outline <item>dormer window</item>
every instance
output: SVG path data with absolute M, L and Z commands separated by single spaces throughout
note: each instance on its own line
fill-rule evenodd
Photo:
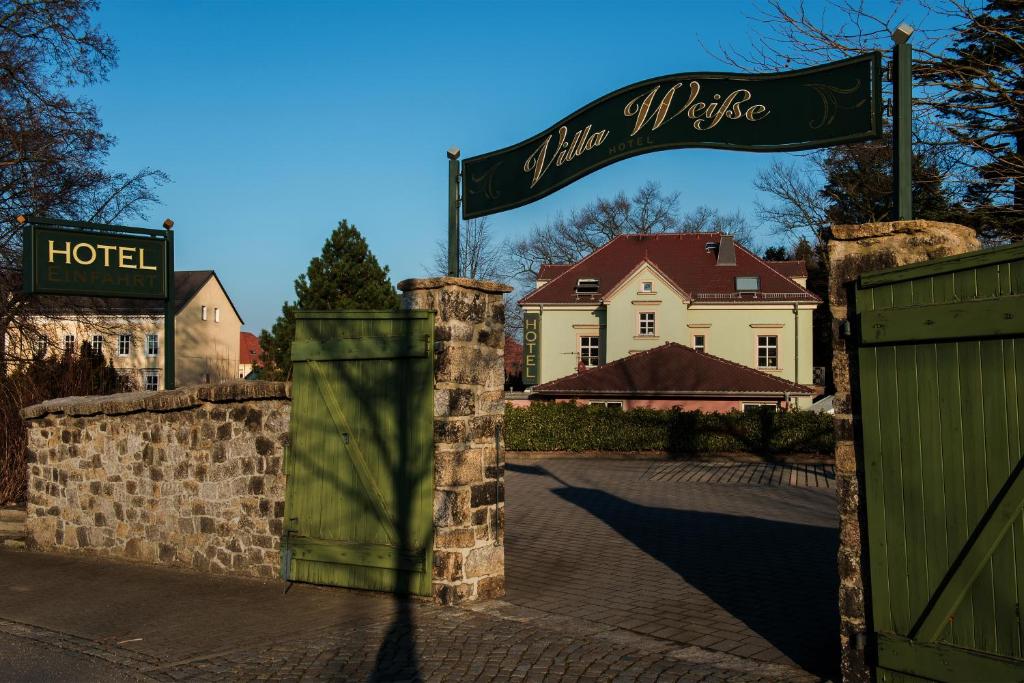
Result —
M 759 276 L 737 276 L 735 279 L 736 292 L 756 292 L 760 291 L 760 280 Z
M 579 278 L 576 283 L 575 292 L 578 295 L 594 295 L 598 293 L 599 289 L 599 280 L 595 278 Z

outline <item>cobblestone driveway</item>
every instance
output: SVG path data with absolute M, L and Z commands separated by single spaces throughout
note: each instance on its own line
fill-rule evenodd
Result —
M 295 584 L 285 595 L 280 584 L 87 558 L 0 550 L 0 681 L 6 672 L 20 680 L 65 680 L 72 671 L 76 680 L 279 680 L 324 679 L 347 681 L 645 681 L 804 683 L 817 680 L 834 656 L 834 624 L 827 619 L 827 583 L 815 569 L 835 547 L 834 517 L 826 491 L 643 480 L 645 462 L 513 462 L 508 473 L 508 545 L 509 599 L 460 609 L 373 593 Z M 827 653 L 816 661 L 814 648 Z
M 624 628 L 632 632 L 766 662 L 796 666 L 824 677 L 835 676 L 838 666 L 837 568 L 838 518 L 831 480 L 821 475 L 817 485 L 782 486 L 729 484 L 729 477 L 715 477 L 723 483 L 653 479 L 667 463 L 605 460 L 512 460 L 506 480 L 507 601 L 546 612 Z

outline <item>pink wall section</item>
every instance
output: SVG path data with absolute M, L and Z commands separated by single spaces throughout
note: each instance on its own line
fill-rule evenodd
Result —
M 681 410 L 688 411 L 717 412 L 725 413 L 734 410 L 742 411 L 744 401 L 737 399 L 639 399 L 617 398 L 612 397 L 604 400 L 611 401 L 622 401 L 624 409 L 641 408 L 667 410 L 677 407 Z M 531 403 L 531 399 L 515 399 L 507 401 L 507 404 L 516 407 L 528 407 Z M 571 402 L 575 399 L 560 398 L 555 401 L 562 403 Z M 577 400 L 578 403 L 587 404 L 590 400 Z M 780 408 L 784 408 L 785 401 L 778 401 Z M 761 401 L 747 400 L 747 402 L 763 402 Z

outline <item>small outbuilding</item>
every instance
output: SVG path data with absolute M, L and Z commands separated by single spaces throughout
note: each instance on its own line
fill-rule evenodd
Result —
M 535 386 L 530 393 L 530 400 L 572 401 L 626 409 L 639 408 L 697 410 L 708 412 L 750 411 L 763 408 L 788 409 L 793 406 L 795 397 L 810 397 L 816 393 L 814 388 L 790 382 L 779 377 L 673 342 L 669 342 L 650 350 L 639 352 L 603 365 Z

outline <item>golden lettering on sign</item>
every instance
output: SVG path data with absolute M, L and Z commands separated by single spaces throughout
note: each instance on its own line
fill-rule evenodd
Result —
M 146 265 L 146 251 L 144 247 L 132 247 L 100 244 L 96 245 L 86 242 L 82 242 L 72 245 L 71 241 L 65 241 L 62 248 L 53 240 L 48 240 L 48 263 L 52 264 L 57 263 L 56 258 L 61 256 L 65 265 L 79 265 L 86 266 L 94 264 L 101 258 L 104 267 L 117 267 L 122 269 L 143 270 L 157 270 L 157 266 Z M 111 251 L 115 254 L 115 259 L 111 259 Z
M 549 147 L 555 134 L 549 134 L 527 159 L 523 167 L 524 172 L 532 174 L 530 188 L 535 186 L 552 165 L 559 166 L 602 144 L 608 136 L 608 131 L 603 129 L 599 131 L 591 133 L 592 126 L 588 125 L 584 129 L 576 131 L 570 143 L 568 139 L 568 130 L 567 126 L 561 126 L 558 131 L 558 141 L 553 151 L 549 152 Z
M 694 130 L 707 131 L 714 129 L 724 120 L 743 120 L 756 123 L 772 113 L 765 105 L 751 102 L 753 96 L 749 89 L 738 88 L 724 96 L 718 92 L 701 98 L 701 81 L 693 80 L 686 84 L 685 101 L 677 108 L 672 107 L 678 92 L 684 89 L 684 82 L 675 83 L 662 92 L 663 85 L 658 85 L 632 99 L 625 105 L 623 113 L 627 119 L 633 119 L 630 139 L 609 147 L 606 151 L 610 156 L 655 142 L 649 135 L 641 135 L 642 131 L 653 132 L 682 115 L 691 121 Z M 530 188 L 535 187 L 552 166 L 559 167 L 603 144 L 609 136 L 609 130 L 603 129 L 592 132 L 591 124 L 574 132 L 570 139 L 569 128 L 563 125 L 554 133 L 549 134 L 528 156 L 523 165 L 523 171 L 530 175 Z

